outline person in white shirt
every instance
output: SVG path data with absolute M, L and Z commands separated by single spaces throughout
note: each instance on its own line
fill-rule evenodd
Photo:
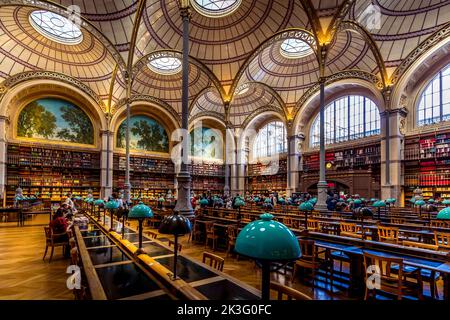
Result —
M 72 194 L 68 192 L 67 197 L 64 203 L 65 204 L 67 204 L 69 212 L 70 210 L 72 214 L 76 214 L 77 212 L 77 210 L 74 203 L 72 199 Z

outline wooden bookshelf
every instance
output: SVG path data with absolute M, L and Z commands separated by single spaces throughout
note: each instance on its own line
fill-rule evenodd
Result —
M 287 159 L 280 159 L 278 162 L 278 166 L 273 167 L 273 170 L 271 170 L 271 165 L 264 164 L 260 163 L 250 163 L 247 168 L 247 187 L 248 191 L 256 193 L 267 193 L 276 191 L 277 192 L 282 192 L 286 190 L 287 182 Z
M 69 192 L 75 195 L 86 196 L 90 188 L 93 192 L 94 196 L 98 197 L 100 192 L 100 153 L 68 150 L 33 145 L 19 144 L 8 144 L 7 153 L 7 174 L 6 205 L 12 205 L 14 201 L 15 191 L 18 187 L 22 188 L 25 195 L 31 196 L 39 192 L 39 197 L 44 200 L 59 201 L 63 200 L 64 196 Z
M 435 132 L 427 134 L 411 136 L 406 138 L 403 152 L 404 164 L 405 201 L 409 199 L 414 195 L 413 190 L 418 186 L 423 192 L 424 199 L 435 198 L 450 198 L 450 132 Z

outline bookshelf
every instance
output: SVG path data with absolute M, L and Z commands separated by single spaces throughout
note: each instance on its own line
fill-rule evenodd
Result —
M 424 199 L 435 198 L 450 198 L 450 132 L 436 132 L 432 133 L 412 136 L 406 138 L 403 152 L 404 158 L 404 170 L 405 200 L 409 199 L 414 195 L 413 191 L 416 187 L 420 187 L 423 192 Z
M 14 201 L 15 191 L 18 187 L 22 188 L 25 195 L 32 195 L 38 192 L 42 200 L 61 201 L 68 192 L 82 196 L 86 196 L 89 189 L 92 189 L 94 196 L 98 197 L 100 192 L 100 152 L 90 152 L 67 150 L 36 145 L 14 144 L 8 144 L 7 151 L 7 172 L 6 205 L 12 205 Z
M 280 159 L 278 162 L 278 167 L 274 167 L 275 172 L 270 169 L 270 165 L 266 165 L 261 163 L 250 163 L 247 168 L 247 185 L 248 191 L 256 193 L 267 193 L 272 191 L 281 192 L 285 191 L 287 186 L 287 159 Z
M 199 194 L 209 192 L 217 194 L 222 194 L 224 190 L 225 184 L 225 166 L 221 164 L 209 163 L 205 163 L 201 164 L 192 164 L 188 166 L 188 168 L 192 178 L 191 188 L 194 193 Z

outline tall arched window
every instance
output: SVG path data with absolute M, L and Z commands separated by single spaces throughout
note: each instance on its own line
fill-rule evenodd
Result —
M 287 138 L 286 129 L 284 123 L 279 121 L 270 122 L 261 129 L 259 131 L 253 146 L 253 152 L 254 158 L 260 158 L 273 156 L 273 155 L 287 152 Z
M 449 65 L 438 73 L 430 82 L 422 93 L 419 102 L 417 110 L 417 122 L 418 126 L 421 126 L 450 120 L 450 65 Z
M 361 96 L 347 96 L 336 100 L 330 104 L 325 109 L 325 143 L 330 144 L 357 139 L 381 133 L 380 132 L 380 116 L 378 108 L 373 101 L 368 98 Z M 320 118 L 318 114 L 313 123 L 311 131 L 311 146 L 316 148 L 320 143 Z

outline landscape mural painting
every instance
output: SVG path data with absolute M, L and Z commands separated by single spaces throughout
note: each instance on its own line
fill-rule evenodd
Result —
M 52 98 L 45 98 L 36 100 L 30 103 L 23 108 L 19 116 L 17 130 L 17 137 L 65 142 L 90 145 L 94 145 L 94 129 L 91 121 L 81 108 L 69 102 L 62 99 Z
M 169 141 L 168 136 L 163 126 L 153 119 L 144 115 L 137 115 L 130 118 L 130 149 L 138 151 L 169 153 Z M 120 126 L 117 135 L 117 142 L 116 146 L 119 148 L 126 148 L 126 120 Z
M 190 134 L 191 138 L 191 153 L 194 157 L 205 158 L 203 159 L 222 160 L 223 158 L 223 144 L 222 133 L 218 130 L 205 127 L 201 127 L 193 129 Z

